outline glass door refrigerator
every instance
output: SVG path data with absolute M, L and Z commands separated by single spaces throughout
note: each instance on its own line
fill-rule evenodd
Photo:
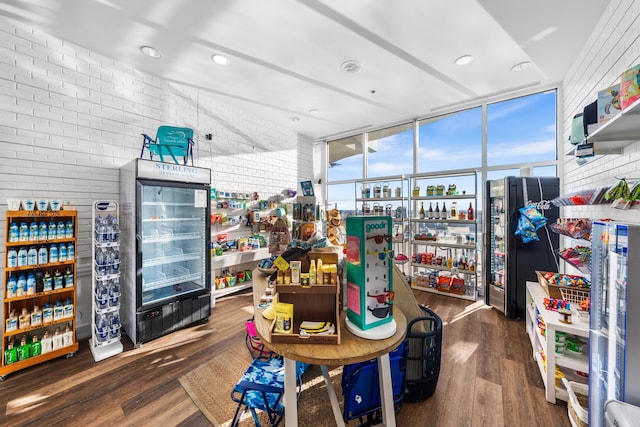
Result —
M 589 426 L 594 427 L 605 426 L 605 404 L 609 400 L 613 399 L 640 406 L 640 333 L 640 312 L 637 308 L 640 304 L 640 265 L 637 260 L 640 256 L 640 225 L 610 222 L 594 221 L 592 226 L 591 289 L 589 364 Z
M 484 265 L 486 289 L 484 302 L 503 312 L 507 317 L 524 319 L 525 305 L 526 281 L 537 281 L 536 270 L 558 272 L 558 260 L 555 251 L 558 247 L 559 236 L 544 227 L 537 230 L 538 241 L 523 243 L 520 236 L 515 235 L 521 208 L 533 203 L 546 218 L 548 224 L 556 222 L 560 210 L 550 202 L 559 195 L 559 179 L 555 177 L 518 177 L 510 176 L 503 179 L 487 181 L 484 213 Z
M 210 221 L 209 188 L 211 180 L 211 170 L 189 166 L 136 159 L 120 168 L 121 278 L 121 319 L 124 329 L 136 346 L 208 318 L 211 310 L 210 258 Z

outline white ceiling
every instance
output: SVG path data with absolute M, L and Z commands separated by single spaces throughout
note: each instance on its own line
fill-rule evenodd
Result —
M 2 0 L 0 14 L 31 25 L 45 32 L 172 82 L 186 84 L 211 93 L 214 98 L 315 139 L 432 115 L 469 101 L 560 82 L 577 55 L 608 2 L 600 0 L 385 0 L 67 0 Z M 141 55 L 140 45 L 154 46 L 164 55 L 160 60 Z M 345 60 L 358 60 L 361 67 L 357 73 L 347 73 L 339 67 Z M 226 54 L 230 62 L 224 67 L 210 61 L 213 53 Z M 466 66 L 455 66 L 454 59 L 465 54 L 473 54 L 474 60 Z M 530 61 L 535 65 L 519 73 L 511 71 L 511 66 L 523 61 Z

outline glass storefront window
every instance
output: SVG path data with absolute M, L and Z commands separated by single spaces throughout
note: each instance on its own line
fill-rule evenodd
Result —
M 363 134 L 359 134 L 328 142 L 328 181 L 341 181 L 346 180 L 361 179 L 363 175 Z
M 546 161 L 557 160 L 556 126 L 556 90 L 551 90 L 487 105 L 487 166 L 508 165 Z
M 367 177 L 372 178 L 386 176 L 396 176 L 409 174 L 413 172 L 413 163 L 414 155 L 413 151 L 414 139 L 413 123 L 412 122 L 367 133 L 367 145 L 368 149 L 367 162 Z
M 482 167 L 482 110 L 480 106 L 475 108 L 437 117 L 421 120 L 419 126 L 418 172 L 431 172 L 463 169 L 478 168 Z

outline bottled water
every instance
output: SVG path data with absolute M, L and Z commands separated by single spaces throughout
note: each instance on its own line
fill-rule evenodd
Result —
M 100 218 L 99 231 L 99 242 L 100 242 L 104 243 L 109 241 L 109 230 L 107 226 L 107 223 L 105 218 Z
M 107 315 L 100 313 L 96 313 L 95 316 L 96 338 L 99 343 L 103 343 L 108 341 L 109 337 L 109 325 Z
M 26 222 L 22 222 L 19 228 L 19 241 L 24 242 L 29 240 L 29 227 L 28 227 Z
M 106 248 L 104 252 L 105 258 L 105 270 L 104 274 L 113 274 L 113 268 L 114 260 L 113 249 L 111 248 Z
M 29 225 L 29 240 L 32 241 L 38 241 L 39 239 L 39 226 L 37 222 L 31 222 Z
M 120 330 L 121 324 L 119 314 L 116 312 L 110 314 L 109 319 L 110 328 L 109 333 L 109 339 L 116 339 L 120 337 Z
M 49 253 L 49 261 L 50 263 L 54 263 L 59 262 L 59 258 L 58 245 L 54 244 L 50 246 Z
M 47 225 L 44 221 L 39 223 L 39 240 L 42 241 L 46 241 L 48 238 L 48 229 Z
M 104 275 L 105 265 L 105 259 L 104 254 L 102 248 L 97 248 L 95 254 L 95 269 L 97 274 L 100 275 Z
M 95 294 L 96 304 L 97 308 L 103 309 L 108 307 L 109 297 L 109 290 L 107 284 L 103 281 L 97 281 L 96 296 Z
M 44 264 L 48 263 L 48 251 L 46 247 L 45 246 L 41 246 L 38 251 L 38 264 Z
M 112 217 L 112 241 L 114 242 L 118 242 L 119 240 L 119 222 L 117 218 L 118 217 Z
M 67 260 L 72 261 L 74 260 L 75 256 L 75 251 L 73 243 L 68 243 L 67 248 Z
M 55 240 L 57 237 L 57 227 L 54 221 L 53 220 L 49 223 L 48 230 L 48 239 L 51 240 Z
M 25 247 L 21 247 L 18 251 L 17 266 L 19 267 L 23 267 L 28 265 L 28 253 L 26 248 Z
M 109 282 L 109 306 L 114 307 L 119 306 L 120 288 L 118 279 L 114 279 Z
M 27 258 L 27 264 L 31 266 L 39 264 L 38 263 L 38 253 L 37 249 L 33 246 L 29 248 Z
M 7 267 L 9 268 L 13 268 L 18 267 L 18 251 L 14 248 L 10 248 L 7 253 Z
M 18 242 L 20 237 L 20 233 L 19 228 L 17 223 L 13 222 L 10 224 L 9 231 L 9 236 L 8 241 L 11 242 Z
M 112 248 L 113 256 L 113 266 L 112 271 L 113 269 L 113 274 L 115 274 L 119 273 L 120 262 L 119 255 L 119 249 L 117 248 Z

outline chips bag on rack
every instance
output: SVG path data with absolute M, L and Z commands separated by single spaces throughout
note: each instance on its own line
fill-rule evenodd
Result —
M 519 209 L 520 213 L 528 219 L 533 225 L 535 230 L 537 230 L 541 227 L 545 225 L 547 221 L 546 217 L 540 213 L 536 207 L 532 204 Z

